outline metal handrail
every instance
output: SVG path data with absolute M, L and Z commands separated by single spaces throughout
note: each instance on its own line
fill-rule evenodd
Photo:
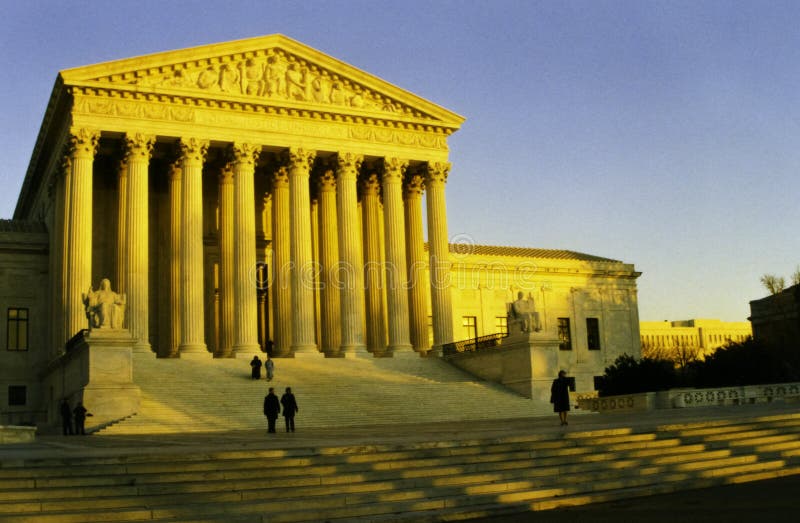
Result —
M 494 333 L 494 334 L 468 339 L 442 345 L 442 350 L 443 356 L 451 355 L 464 352 L 472 352 L 482 350 L 492 349 L 500 345 L 507 334 L 503 333 Z

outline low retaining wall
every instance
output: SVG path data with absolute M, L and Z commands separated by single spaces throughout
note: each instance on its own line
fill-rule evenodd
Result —
M 0 426 L 0 444 L 29 443 L 35 441 L 36 427 L 26 426 Z
M 578 399 L 578 408 L 596 412 L 631 412 L 670 408 L 689 408 L 722 405 L 736 405 L 773 402 L 774 401 L 800 401 L 800 383 L 784 383 L 780 384 L 772 384 L 706 389 L 676 389 L 665 391 L 602 397 L 583 397 Z

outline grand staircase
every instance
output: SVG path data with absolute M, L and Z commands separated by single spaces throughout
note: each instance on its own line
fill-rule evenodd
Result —
M 0 520 L 4 523 L 49 523 L 111 521 L 142 522 L 307 522 L 370 521 L 375 522 L 446 521 L 596 502 L 695 488 L 800 474 L 800 413 L 788 410 L 778 413 L 656 426 L 641 425 L 563 430 L 551 429 L 480 439 L 453 436 L 428 440 L 413 437 L 405 442 L 310 446 L 226 448 L 217 441 L 216 450 L 153 447 L 151 453 L 136 449 L 125 452 L 64 453 L 7 460 L 0 465 Z M 103 436 L 88 436 L 94 442 Z
M 136 415 L 102 429 L 102 434 L 148 434 L 226 431 L 261 429 L 265 427 L 262 405 L 268 386 L 274 386 L 279 397 L 288 385 L 296 395 L 300 410 L 296 421 L 299 427 L 321 427 L 437 421 L 454 421 L 527 417 L 552 413 L 551 405 L 524 398 L 502 386 L 479 380 L 437 358 L 421 358 L 413 354 L 390 358 L 329 358 L 311 356 L 275 360 L 275 377 L 271 382 L 250 380 L 249 359 L 156 359 L 150 354 L 135 353 L 133 363 L 134 381 L 142 390 L 141 407 Z

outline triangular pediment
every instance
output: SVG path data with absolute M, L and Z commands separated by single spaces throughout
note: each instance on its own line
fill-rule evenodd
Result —
M 60 72 L 64 84 L 113 89 L 143 93 L 166 94 L 318 110 L 375 116 L 381 118 L 427 122 L 457 130 L 463 121 L 463 117 L 281 34 L 262 37 L 167 52 L 76 68 Z

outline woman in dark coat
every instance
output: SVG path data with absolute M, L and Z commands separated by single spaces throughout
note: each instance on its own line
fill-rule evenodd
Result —
M 550 401 L 554 406 L 554 412 L 558 412 L 562 427 L 567 424 L 567 413 L 570 409 L 569 387 L 570 381 L 566 377 L 566 372 L 562 370 L 558 373 L 558 378 L 553 381 L 551 388 L 551 396 Z
M 280 402 L 283 408 L 283 415 L 285 418 L 286 432 L 295 432 L 295 426 L 294 421 L 295 413 L 299 411 L 296 400 L 289 387 L 287 387 L 285 394 L 282 395 Z
M 251 369 L 251 379 L 260 379 L 261 375 L 261 371 L 262 363 L 256 354 L 253 358 L 250 363 Z

